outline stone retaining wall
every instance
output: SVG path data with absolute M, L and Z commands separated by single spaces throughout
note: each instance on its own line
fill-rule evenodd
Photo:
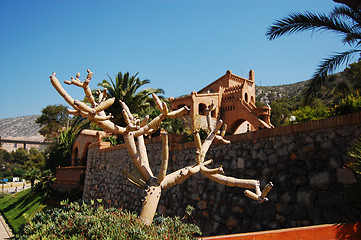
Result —
M 344 168 L 345 164 L 350 160 L 346 153 L 361 134 L 361 114 L 357 113 L 329 119 L 304 123 L 273 129 L 267 129 L 240 135 L 230 136 L 232 143 L 228 145 L 213 144 L 206 157 L 214 160 L 212 167 L 222 165 L 226 175 L 241 178 L 260 179 L 262 187 L 271 180 L 275 186 L 269 194 L 270 201 L 260 204 L 244 196 L 243 189 L 227 187 L 211 181 L 197 173 L 181 184 L 163 191 L 158 210 L 159 214 L 184 216 L 186 206 L 191 204 L 195 209 L 192 216 L 200 227 L 205 236 L 275 229 L 331 223 L 358 221 L 361 213 L 361 207 L 352 203 L 347 194 L 346 186 L 355 181 L 354 173 Z M 120 172 L 120 168 L 124 165 L 131 167 L 129 156 L 124 146 L 109 147 L 108 143 L 95 143 L 89 147 L 87 171 L 83 196 L 84 200 L 102 199 L 105 206 L 121 207 L 132 210 L 140 210 L 142 193 L 130 184 Z M 170 139 L 171 145 L 169 168 L 168 173 L 194 163 L 195 151 L 193 143 L 181 143 L 177 140 Z M 149 159 L 154 169 L 159 169 L 161 154 L 161 144 L 159 138 L 148 140 L 147 147 Z

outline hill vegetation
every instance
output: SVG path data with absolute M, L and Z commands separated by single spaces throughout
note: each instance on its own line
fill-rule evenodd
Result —
M 359 93 L 361 86 L 361 61 L 352 64 L 342 72 L 328 76 L 325 83 L 315 95 L 312 101 L 306 101 L 304 91 L 311 82 L 310 80 L 305 81 L 293 84 L 283 85 L 278 86 L 256 87 L 256 100 L 258 105 L 270 105 L 272 109 L 271 116 L 271 121 L 274 126 L 289 124 L 290 115 L 296 116 L 296 122 L 311 120 L 315 120 L 325 118 L 331 116 L 349 113 L 361 110 L 361 99 Z
M 295 97 L 297 98 L 295 99 L 301 99 L 303 90 L 309 81 L 308 79 L 307 81 L 297 82 L 297 83 L 281 85 L 271 86 L 256 86 L 256 100 L 260 102 L 264 105 L 271 104 L 274 100 L 285 99 L 283 98 L 289 99 Z

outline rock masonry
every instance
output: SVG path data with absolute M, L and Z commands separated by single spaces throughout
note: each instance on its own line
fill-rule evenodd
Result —
M 194 211 L 188 221 L 195 221 L 205 236 L 265 230 L 330 223 L 353 222 L 360 220 L 361 206 L 357 205 L 347 193 L 347 187 L 355 181 L 354 173 L 344 166 L 351 160 L 347 155 L 348 149 L 354 144 L 361 133 L 361 121 L 357 120 L 349 124 L 341 124 L 337 120 L 333 127 L 324 128 L 322 123 L 317 123 L 317 128 L 313 127 L 308 130 L 299 131 L 293 126 L 293 133 L 281 134 L 268 134 L 269 129 L 264 130 L 257 138 L 250 133 L 232 137 L 232 143 L 228 145 L 216 144 L 212 146 L 208 152 L 207 159 L 214 159 L 213 167 L 222 165 L 226 175 L 240 178 L 259 179 L 262 187 L 271 180 L 275 185 L 268 196 L 271 201 L 260 204 L 246 197 L 243 193 L 244 189 L 228 187 L 211 181 L 199 174 L 194 175 L 181 184 L 163 191 L 158 208 L 158 213 L 169 216 L 184 216 L 187 205 L 194 206 Z M 141 208 L 142 192 L 131 185 L 121 173 L 120 168 L 124 165 L 131 167 L 129 156 L 124 146 L 107 147 L 105 143 L 95 143 L 89 147 L 87 171 L 83 196 L 84 200 L 97 199 L 103 199 L 103 205 L 137 211 Z M 195 151 L 191 144 L 178 144 L 178 147 L 171 147 L 169 167 L 169 172 L 194 163 Z M 161 153 L 161 142 L 153 139 L 147 143 L 148 156 L 153 170 L 156 175 L 160 165 Z

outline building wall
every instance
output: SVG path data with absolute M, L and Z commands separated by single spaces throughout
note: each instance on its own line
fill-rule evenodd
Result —
M 84 129 L 76 138 L 74 141 L 72 148 L 72 156 L 71 160 L 72 162 L 72 166 L 86 166 L 86 157 L 88 149 L 88 146 L 92 143 L 99 141 L 105 136 L 106 136 L 106 133 L 102 131 L 98 131 L 86 129 Z
M 16 151 L 16 149 L 21 148 L 25 148 L 23 149 L 28 150 L 31 148 L 35 148 L 39 150 L 40 151 L 45 150 L 48 145 L 48 143 L 34 144 L 25 143 L 20 140 L 17 142 L 12 142 L 10 143 L 6 142 L 2 142 L 0 148 L 8 151 L 9 152 Z
M 263 128 L 271 128 L 273 127 L 270 121 L 270 113 L 271 109 L 267 107 L 259 108 L 255 106 L 255 75 L 253 70 L 250 70 L 248 79 L 235 75 L 229 70 L 223 76 L 197 92 L 193 92 L 189 95 L 177 98 L 171 98 L 170 100 L 173 110 L 185 105 L 190 108 L 189 116 L 192 117 L 191 125 L 192 129 L 198 129 L 204 127 L 200 118 L 197 117 L 200 115 L 204 115 L 204 109 L 208 106 L 213 103 L 216 107 L 211 116 L 217 120 L 220 116 L 224 122 L 228 127 L 227 131 L 233 134 L 237 134 L 249 131 L 254 131 Z
M 187 204 L 194 207 L 193 217 L 205 236 L 236 233 L 329 223 L 349 222 L 358 221 L 361 214 L 361 206 L 354 203 L 347 193 L 347 188 L 355 179 L 354 173 L 344 167 L 350 160 L 347 154 L 349 147 L 353 145 L 361 133 L 361 114 L 357 113 L 323 120 L 307 122 L 271 129 L 265 129 L 244 134 L 229 136 L 232 143 L 227 145 L 219 144 L 212 145 L 207 155 L 207 159 L 213 159 L 215 163 L 209 168 L 222 165 L 226 176 L 250 179 L 260 179 L 262 188 L 269 180 L 275 184 L 269 195 L 270 201 L 260 204 L 246 197 L 243 193 L 244 189 L 228 187 L 211 181 L 199 174 L 194 175 L 182 183 L 162 192 L 158 208 L 159 214 L 184 216 Z M 122 166 L 131 167 L 129 156 L 124 146 L 109 147 L 100 142 L 89 146 L 88 163 L 83 196 L 84 200 L 97 199 L 101 198 L 105 206 L 123 207 L 132 210 L 139 210 L 141 205 L 142 192 L 131 185 L 120 172 Z M 188 165 L 194 164 L 195 153 L 194 142 L 183 143 L 179 140 L 170 140 L 170 157 L 168 173 Z M 159 169 L 161 156 L 161 143 L 157 137 L 147 141 L 148 156 L 153 169 Z

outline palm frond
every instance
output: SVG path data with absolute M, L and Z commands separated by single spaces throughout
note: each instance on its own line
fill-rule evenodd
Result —
M 361 50 L 355 49 L 349 51 L 338 53 L 328 58 L 323 60 L 321 64 L 318 67 L 312 79 L 308 85 L 306 86 L 305 95 L 305 99 L 307 100 L 311 100 L 314 96 L 314 95 L 321 87 L 324 83 L 326 79 L 327 75 L 332 74 L 335 70 L 336 69 L 344 63 L 348 63 L 353 56 L 357 53 L 361 52 Z
M 334 70 L 340 66 L 344 63 L 348 64 L 348 63 L 353 56 L 357 53 L 361 52 L 361 50 L 357 49 L 353 49 L 348 51 L 337 53 L 334 55 L 324 60 L 319 66 L 315 73 L 314 77 L 320 77 L 325 76 L 334 72 Z
M 292 34 L 298 32 L 307 30 L 320 31 L 333 31 L 337 33 L 346 34 L 352 32 L 352 27 L 335 17 L 331 17 L 321 13 L 316 14 L 309 12 L 303 13 L 293 13 L 286 17 L 280 20 L 277 20 L 272 26 L 267 29 L 266 35 L 270 41 L 278 37 L 288 34 Z
M 360 45 L 361 35 L 360 31 L 361 29 L 361 10 L 356 8 L 352 8 L 345 6 L 341 6 L 339 7 L 335 7 L 330 16 L 340 18 L 344 21 L 349 21 L 350 28 L 350 32 L 346 34 L 345 39 L 344 37 L 343 43 L 346 43 L 350 45 L 356 44 L 358 46 Z
M 343 40 L 343 43 L 349 44 L 350 46 L 355 45 L 355 47 L 359 47 L 361 44 L 361 32 L 359 31 L 357 32 L 355 32 L 347 34 Z
M 353 8 L 346 6 L 338 6 L 334 8 L 330 15 L 330 16 L 335 17 L 339 17 L 346 18 L 350 20 L 360 24 L 361 16 L 361 10 L 357 8 Z

